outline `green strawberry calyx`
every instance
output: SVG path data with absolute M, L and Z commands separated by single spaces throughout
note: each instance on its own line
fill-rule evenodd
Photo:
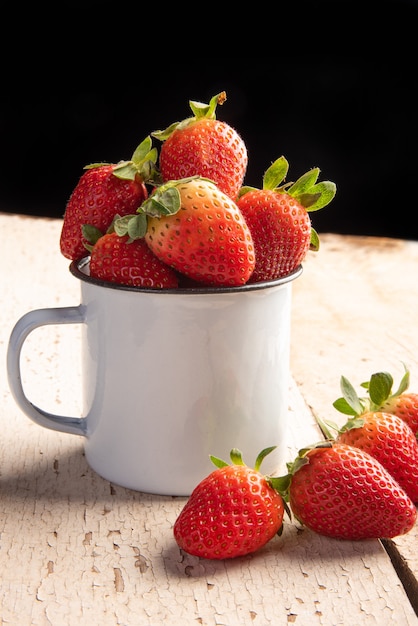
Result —
M 403 363 L 405 371 L 397 390 L 393 392 L 393 386 L 394 380 L 391 374 L 384 371 L 373 373 L 368 381 L 361 383 L 361 387 L 367 390 L 367 396 L 359 397 L 352 384 L 343 376 L 341 377 L 340 386 L 343 395 L 332 404 L 339 412 L 353 416 L 360 415 L 366 411 L 377 411 L 381 409 L 383 404 L 390 399 L 400 396 L 408 389 L 410 381 L 410 373 L 406 365 Z
M 331 431 L 338 433 L 363 426 L 364 420 L 361 416 L 368 412 L 377 408 L 372 406 L 369 397 L 360 397 L 351 383 L 345 376 L 340 376 L 340 388 L 343 395 L 333 402 L 333 406 L 336 410 L 345 415 L 351 416 L 341 429 L 333 420 L 321 420 L 317 415 L 316 420 L 324 436 L 330 441 L 333 437 Z
M 152 146 L 152 141 L 151 136 L 147 136 L 136 148 L 130 160 L 123 160 L 113 165 L 113 174 L 118 178 L 125 180 L 134 180 L 138 177 L 143 183 L 158 184 L 160 181 L 160 176 L 156 166 L 158 158 L 158 152 L 156 148 Z M 108 165 L 109 163 L 100 162 L 87 165 L 83 169 L 92 169 Z
M 269 454 L 276 449 L 277 446 L 273 446 L 264 449 L 258 454 L 253 468 L 257 471 L 260 471 L 260 467 L 264 458 Z M 243 460 L 242 453 L 238 448 L 233 448 L 230 452 L 230 458 L 233 464 L 238 465 L 246 465 Z M 230 464 L 225 461 L 210 454 L 210 459 L 214 465 L 218 468 L 224 467 Z
M 370 402 L 371 410 L 378 410 L 386 401 L 399 396 L 406 392 L 409 387 L 410 381 L 410 371 L 404 363 L 404 374 L 400 382 L 397 390 L 393 392 L 393 385 L 394 381 L 392 375 L 387 372 L 379 372 L 372 374 L 370 380 L 361 384 L 361 386 L 367 390 Z
M 320 172 L 319 168 L 313 168 L 304 174 L 294 182 L 290 182 L 284 183 L 289 167 L 289 163 L 285 157 L 281 156 L 273 162 L 271 166 L 264 172 L 262 189 L 286 194 L 292 197 L 309 212 L 317 211 L 330 203 L 333 199 L 336 193 L 336 184 L 330 181 L 325 181 L 317 182 Z M 319 248 L 319 237 L 317 232 L 312 227 L 311 234 L 310 250 L 317 251 Z M 247 186 L 242 186 L 237 197 L 241 197 L 250 191 L 254 191 L 258 188 Z
M 212 97 L 208 105 L 197 101 L 189 101 L 189 105 L 194 115 L 179 122 L 174 122 L 164 130 L 158 130 L 151 133 L 151 136 L 156 138 L 163 142 L 171 136 L 175 130 L 184 128 L 200 119 L 206 118 L 207 119 L 216 119 L 216 109 L 217 105 L 222 105 L 226 100 L 226 92 L 223 91 Z
M 330 420 L 322 420 L 317 417 L 317 422 L 323 433 L 327 439 L 331 439 L 332 435 L 328 427 L 337 432 L 343 432 L 352 428 L 356 428 L 361 427 L 364 423 L 362 416 L 368 412 L 374 412 L 382 410 L 383 405 L 390 399 L 400 396 L 408 389 L 410 380 L 410 372 L 404 363 L 405 371 L 397 390 L 393 392 L 393 387 L 394 379 L 390 373 L 383 371 L 373 373 L 368 381 L 361 383 L 360 387 L 367 390 L 367 395 L 363 396 L 359 396 L 353 385 L 345 376 L 341 376 L 340 381 L 340 387 L 342 395 L 333 402 L 333 406 L 336 410 L 345 415 L 351 416 L 343 427 L 339 428 L 337 424 Z

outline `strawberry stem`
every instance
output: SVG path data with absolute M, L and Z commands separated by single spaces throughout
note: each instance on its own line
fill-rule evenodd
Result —
M 216 108 L 218 104 L 221 105 L 226 101 L 226 92 L 224 91 L 212 97 L 208 105 L 200 102 L 194 101 L 189 101 L 189 105 L 195 116 L 195 119 L 207 118 L 210 119 L 216 119 Z
M 202 103 L 197 101 L 189 101 L 189 105 L 194 115 L 179 122 L 175 122 L 163 130 L 157 130 L 152 132 L 150 136 L 154 137 L 163 142 L 171 136 L 175 130 L 187 127 L 189 125 L 197 120 L 206 118 L 209 119 L 216 119 L 216 109 L 217 105 L 222 105 L 226 100 L 226 92 L 223 91 L 211 98 L 209 104 Z

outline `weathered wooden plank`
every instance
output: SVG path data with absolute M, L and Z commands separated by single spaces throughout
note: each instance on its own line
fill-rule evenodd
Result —
M 403 362 L 411 371 L 410 391 L 418 391 L 418 242 L 382 238 L 342 236 L 327 234 L 321 236 L 321 248 L 319 254 L 309 254 L 305 264 L 305 271 L 294 284 L 293 293 L 291 357 L 292 373 L 300 390 L 313 413 L 324 419 L 331 419 L 342 425 L 346 418 L 332 407 L 332 402 L 340 395 L 339 376 L 344 375 L 356 386 L 369 379 L 373 372 L 388 371 L 394 376 L 396 388 L 404 372 Z M 414 574 L 418 579 L 418 529 L 416 526 L 407 536 L 396 538 L 395 543 Z
M 230 625 L 346 624 L 349 617 L 354 624 L 417 624 L 417 619 L 389 559 L 379 541 L 345 542 L 323 538 L 286 520 L 283 537 L 277 537 L 256 554 L 231 561 L 203 561 L 179 551 L 172 537 L 172 525 L 186 499 L 156 496 L 120 488 L 99 477 L 86 465 L 81 438 L 42 429 L 28 420 L 16 407 L 5 384 L 4 358 L 0 360 L 2 440 L 0 451 L 0 561 L 2 572 L 0 587 L 0 613 L 3 624 L 36 625 L 83 625 L 174 624 Z M 310 407 L 322 414 L 334 398 L 342 354 L 333 346 L 337 338 L 332 329 L 340 309 L 323 287 L 329 301 L 323 302 L 319 290 L 312 303 L 307 297 L 312 285 L 324 278 L 333 284 L 334 264 L 343 262 L 347 252 L 337 247 L 336 261 L 324 242 L 322 254 L 327 270 L 320 269 L 320 256 L 309 262 L 294 295 L 292 374 L 289 415 L 289 459 L 300 446 L 317 439 L 318 433 Z M 60 221 L 0 215 L 3 316 L 0 331 L 0 350 L 5 351 L 10 330 L 17 318 L 31 308 L 77 304 L 78 288 L 58 250 Z M 51 410 L 72 407 L 77 414 L 77 387 L 79 383 L 77 329 L 65 328 L 35 332 L 24 358 L 31 392 L 44 404 L 50 396 Z M 342 326 L 339 346 L 356 363 L 352 350 L 354 340 L 345 334 L 352 329 L 347 319 Z M 345 371 L 348 376 L 370 374 L 369 363 L 363 363 L 363 370 Z M 31 251 L 31 238 L 45 246 L 45 255 Z M 407 535 L 404 549 L 412 552 L 417 541 Z M 314 318 L 315 337 L 309 338 L 308 316 Z M 364 348 L 372 368 L 379 358 Z M 329 245 L 341 245 L 338 239 L 329 238 Z M 412 344 L 405 331 L 405 346 Z M 397 355 L 390 364 L 399 367 Z

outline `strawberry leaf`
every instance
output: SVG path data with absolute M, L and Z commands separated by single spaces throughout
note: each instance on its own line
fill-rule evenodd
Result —
M 274 446 L 263 449 L 258 455 L 255 462 L 254 469 L 259 472 L 262 461 L 264 458 L 274 450 L 278 446 Z M 242 452 L 237 448 L 232 448 L 230 452 L 230 457 L 233 464 L 238 465 L 245 465 L 242 456 Z M 213 464 L 217 467 L 223 467 L 229 464 L 228 463 L 217 457 L 210 455 L 210 458 Z
M 323 420 L 317 416 L 316 417 L 316 421 L 322 433 L 327 440 L 333 440 L 334 438 L 330 430 L 330 428 L 338 432 L 338 426 L 335 422 L 328 420 Z
M 305 208 L 309 212 L 318 210 L 329 204 L 336 194 L 336 185 L 330 181 L 324 181 L 316 183 L 320 172 L 320 168 L 313 168 L 304 174 L 294 183 L 287 189 L 287 193 L 299 201 Z
M 167 185 L 160 188 L 142 204 L 140 211 L 152 217 L 160 217 L 166 215 L 172 215 L 178 212 L 181 205 L 181 200 L 179 191 L 175 186 Z
M 98 168 L 100 167 L 109 165 L 109 163 L 107 162 L 97 162 L 86 165 L 82 168 L 86 170 Z
M 139 214 L 131 219 L 128 223 L 128 229 L 127 233 L 132 241 L 133 240 L 144 237 L 146 233 L 147 229 L 147 218 L 145 214 Z
M 152 140 L 150 136 L 147 136 L 137 147 L 134 152 L 131 159 L 133 162 L 137 164 L 149 159 L 151 154 L 153 154 L 152 149 Z
M 282 497 L 285 503 L 288 501 L 288 495 L 289 489 L 293 474 L 289 473 L 285 475 L 280 477 L 268 477 L 268 482 Z M 304 463 L 308 462 L 306 459 Z
M 122 161 L 115 166 L 113 172 L 116 177 L 125 180 L 134 180 L 138 176 L 145 182 L 152 182 L 157 180 L 158 176 L 156 170 L 156 165 L 158 158 L 158 152 L 156 148 L 152 148 L 152 141 L 151 136 L 147 136 L 137 147 L 134 152 L 130 161 Z
M 362 427 L 365 423 L 365 419 L 360 416 L 355 416 L 347 421 L 338 432 L 342 433 L 349 430 L 350 430 Z
M 233 448 L 230 452 L 230 457 L 233 464 L 238 465 L 245 465 L 242 458 L 242 453 L 239 449 L 235 448 Z
M 300 195 L 293 195 L 307 211 L 317 210 L 313 208 L 317 205 L 321 197 L 321 193 L 304 193 Z
M 175 130 L 176 130 L 179 125 L 179 122 L 174 122 L 164 130 L 160 130 L 154 131 L 150 134 L 154 137 L 158 139 L 163 142 L 164 141 L 169 137 L 170 137 Z
M 122 216 L 115 220 L 113 226 L 116 233 L 120 236 L 129 235 L 131 241 L 137 239 L 144 237 L 147 229 L 147 218 L 145 214 L 141 213 L 139 214 Z
M 357 393 L 352 385 L 345 376 L 341 376 L 340 382 L 340 386 L 343 394 L 343 398 L 338 398 L 333 404 L 334 408 L 340 412 L 349 415 L 358 415 L 364 412 L 366 406 L 364 399 L 360 399 Z
M 138 175 L 143 182 L 159 182 L 158 171 L 157 173 L 156 165 L 158 158 L 158 152 L 156 148 L 152 148 L 152 141 L 151 136 L 147 136 L 139 145 L 134 152 L 131 160 L 123 160 L 116 164 L 113 164 L 113 174 L 118 178 L 124 180 L 134 180 Z M 92 163 L 82 168 L 87 170 L 109 165 L 109 163 L 102 162 L 100 163 Z
M 139 174 L 142 180 L 148 181 L 154 175 L 155 166 L 158 156 L 158 152 L 156 148 L 154 148 L 145 155 L 144 159 L 133 161 L 123 161 L 119 163 L 114 167 L 113 174 L 117 177 L 124 180 L 135 180 L 135 177 Z
M 410 383 L 410 373 L 408 369 L 404 363 L 405 373 L 400 382 L 399 388 L 397 390 L 393 395 L 394 396 L 398 396 L 405 392 L 408 388 Z
M 311 226 L 310 243 L 309 249 L 314 252 L 315 252 L 319 251 L 320 245 L 320 241 L 319 236 L 316 230 Z
M 228 463 L 219 458 L 212 455 L 210 455 L 210 459 L 213 464 L 218 468 L 221 468 L 226 466 L 229 465 Z
M 259 470 L 262 462 L 264 458 L 274 450 L 278 446 L 274 446 L 263 449 L 260 453 L 259 453 L 256 459 L 254 467 L 258 472 Z
M 99 229 L 93 225 L 89 224 L 83 224 L 81 228 L 83 237 L 92 247 L 103 235 L 103 232 Z M 88 249 L 91 249 L 89 248 L 85 247 Z
M 242 197 L 242 196 L 251 191 L 255 191 L 258 189 L 255 187 L 248 186 L 244 186 L 242 187 L 241 187 L 238 193 L 238 198 Z
M 137 171 L 136 167 L 134 166 L 132 162 L 121 162 L 114 167 L 113 174 L 118 178 L 124 180 L 135 180 L 136 175 Z
M 388 372 L 383 372 L 373 373 L 369 381 L 368 392 L 371 400 L 376 406 L 380 406 L 384 402 L 387 400 L 390 395 L 393 383 L 393 378 Z
M 288 162 L 284 156 L 281 156 L 268 168 L 264 174 L 263 179 L 263 190 L 274 190 L 282 183 L 286 176 L 288 171 L 289 166 Z
M 322 208 L 327 205 L 332 201 L 336 194 L 336 186 L 334 182 L 328 181 L 323 181 L 313 186 L 310 190 L 310 193 L 320 194 L 318 198 L 313 204 L 305 207 L 309 212 L 316 211 Z
M 341 397 L 336 400 L 333 404 L 334 408 L 340 412 L 346 415 L 351 415 L 353 416 L 357 414 L 357 413 L 348 403 L 345 399 Z
M 401 380 L 398 389 L 394 392 L 392 391 L 393 385 L 393 378 L 391 374 L 387 372 L 379 372 L 372 374 L 370 380 L 361 384 L 361 386 L 367 390 L 371 401 L 375 408 L 379 409 L 384 402 L 390 398 L 398 397 L 408 389 L 410 382 L 410 373 L 406 365 L 403 363 L 405 371 L 404 375 Z
M 298 197 L 303 194 L 309 191 L 311 192 L 312 187 L 314 186 L 318 178 L 320 172 L 319 168 L 313 168 L 304 174 L 288 189 L 288 193 L 294 197 Z
M 115 232 L 116 232 L 118 236 L 123 236 L 127 235 L 128 231 L 128 225 L 130 220 L 136 218 L 136 214 L 129 214 L 131 215 L 126 215 L 122 217 L 119 217 L 113 221 L 113 228 Z

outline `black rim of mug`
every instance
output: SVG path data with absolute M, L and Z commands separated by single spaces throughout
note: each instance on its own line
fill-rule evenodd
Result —
M 105 288 L 144 293 L 158 293 L 167 295 L 174 294 L 211 294 L 244 292 L 261 290 L 281 286 L 293 281 L 300 276 L 303 270 L 302 265 L 299 265 L 294 271 L 283 277 L 268 281 L 250 283 L 240 286 L 204 286 L 200 287 L 196 286 L 158 289 L 154 288 L 145 288 L 119 284 L 94 278 L 89 275 L 89 255 L 79 260 L 72 261 L 69 268 L 72 275 L 84 282 Z

